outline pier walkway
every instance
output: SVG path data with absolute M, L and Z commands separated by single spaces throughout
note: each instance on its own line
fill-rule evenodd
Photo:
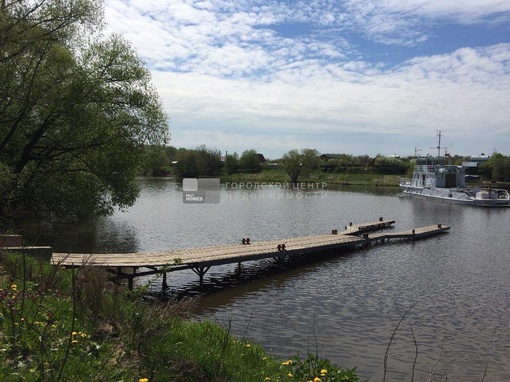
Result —
M 329 234 L 295 237 L 283 239 L 260 241 L 253 242 L 248 238 L 243 238 L 239 243 L 206 247 L 145 253 L 98 254 L 53 253 L 51 260 L 52 264 L 68 267 L 77 267 L 83 265 L 104 267 L 115 273 L 121 279 L 127 279 L 131 288 L 135 277 L 159 274 L 163 274 L 163 288 L 166 288 L 166 273 L 187 269 L 193 270 L 200 278 L 202 285 L 204 276 L 211 267 L 217 265 L 232 264 L 264 259 L 273 258 L 278 261 L 286 257 L 298 255 L 306 255 L 350 249 L 354 249 L 369 245 L 374 242 L 383 243 L 392 239 L 403 239 L 416 240 L 447 232 L 450 227 L 439 224 L 401 232 L 378 232 L 385 229 L 393 228 L 394 220 L 386 220 L 381 218 L 377 221 L 366 223 L 346 226 L 344 231 L 332 230 Z

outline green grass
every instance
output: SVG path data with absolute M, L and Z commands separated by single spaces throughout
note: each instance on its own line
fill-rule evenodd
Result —
M 109 381 L 188 382 L 312 381 L 316 382 L 359 381 L 354 370 L 345 370 L 314 354 L 283 360 L 270 356 L 256 343 L 234 337 L 229 328 L 207 321 L 193 321 L 189 318 L 193 308 L 193 301 L 162 303 L 144 303 L 145 287 L 130 291 L 110 281 L 109 274 L 99 269 L 85 266 L 74 270 L 67 270 L 18 254 L 0 253 L 0 380 L 17 381 Z

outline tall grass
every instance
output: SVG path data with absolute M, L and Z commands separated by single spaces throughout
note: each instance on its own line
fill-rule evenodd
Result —
M 145 301 L 145 287 L 130 292 L 122 286 L 113 282 L 106 271 L 86 266 L 77 269 L 67 270 L 18 254 L 0 253 L 0 380 L 13 381 L 150 381 L 198 382 L 203 381 L 247 382 L 256 381 L 322 381 L 359 381 L 353 370 L 344 370 L 311 353 L 303 359 L 297 356 L 285 361 L 269 356 L 259 345 L 232 337 L 230 329 L 208 321 L 194 322 L 189 319 L 194 304 L 192 300 L 163 303 L 149 303 Z

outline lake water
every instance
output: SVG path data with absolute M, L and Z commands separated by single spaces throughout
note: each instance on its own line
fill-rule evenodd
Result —
M 184 204 L 180 184 L 168 179 L 142 179 L 142 194 L 137 204 L 127 211 L 82 227 L 54 226 L 52 236 L 47 233 L 46 227 L 31 227 L 26 234 L 38 239 L 38 244 L 51 244 L 58 251 L 117 252 L 138 252 L 239 242 L 242 237 L 250 237 L 252 241 L 327 233 L 334 229 L 342 230 L 349 222 L 358 223 L 376 220 L 380 217 L 396 220 L 395 229 L 402 230 L 440 223 L 451 227 L 451 233 L 415 242 L 392 242 L 356 251 L 346 257 L 334 257 L 266 277 L 204 297 L 199 302 L 197 318 L 207 318 L 231 326 L 234 334 L 261 344 L 272 354 L 286 358 L 299 353 L 316 352 L 342 367 L 357 368 L 358 376 L 381 382 L 386 371 L 386 381 L 410 381 L 414 372 L 414 381 L 510 381 L 510 252 L 509 245 L 510 210 L 481 209 L 413 199 L 401 196 L 398 189 L 359 190 L 293 190 L 271 189 L 253 190 L 221 189 L 219 204 Z M 191 271 L 170 273 L 168 282 L 172 288 L 198 279 Z M 218 277 L 229 271 L 228 267 L 211 268 L 206 277 Z M 383 362 L 393 333 L 403 317 L 388 349 L 386 369 Z

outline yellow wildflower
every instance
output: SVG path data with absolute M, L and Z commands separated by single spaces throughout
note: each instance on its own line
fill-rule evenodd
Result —
M 321 372 L 321 376 L 325 376 L 327 372 L 327 369 L 322 369 Z
M 148 378 L 141 378 L 140 377 L 139 382 L 149 382 Z
M 321 378 L 317 377 L 315 377 L 314 380 L 314 382 L 321 382 Z
M 16 290 L 17 289 L 17 285 L 16 284 L 12 284 L 11 287 L 12 290 Z
M 288 377 L 293 377 L 292 373 L 289 372 L 288 375 Z
M 292 360 L 289 360 L 284 362 L 283 361 L 282 365 L 287 366 L 291 365 L 292 364 Z

